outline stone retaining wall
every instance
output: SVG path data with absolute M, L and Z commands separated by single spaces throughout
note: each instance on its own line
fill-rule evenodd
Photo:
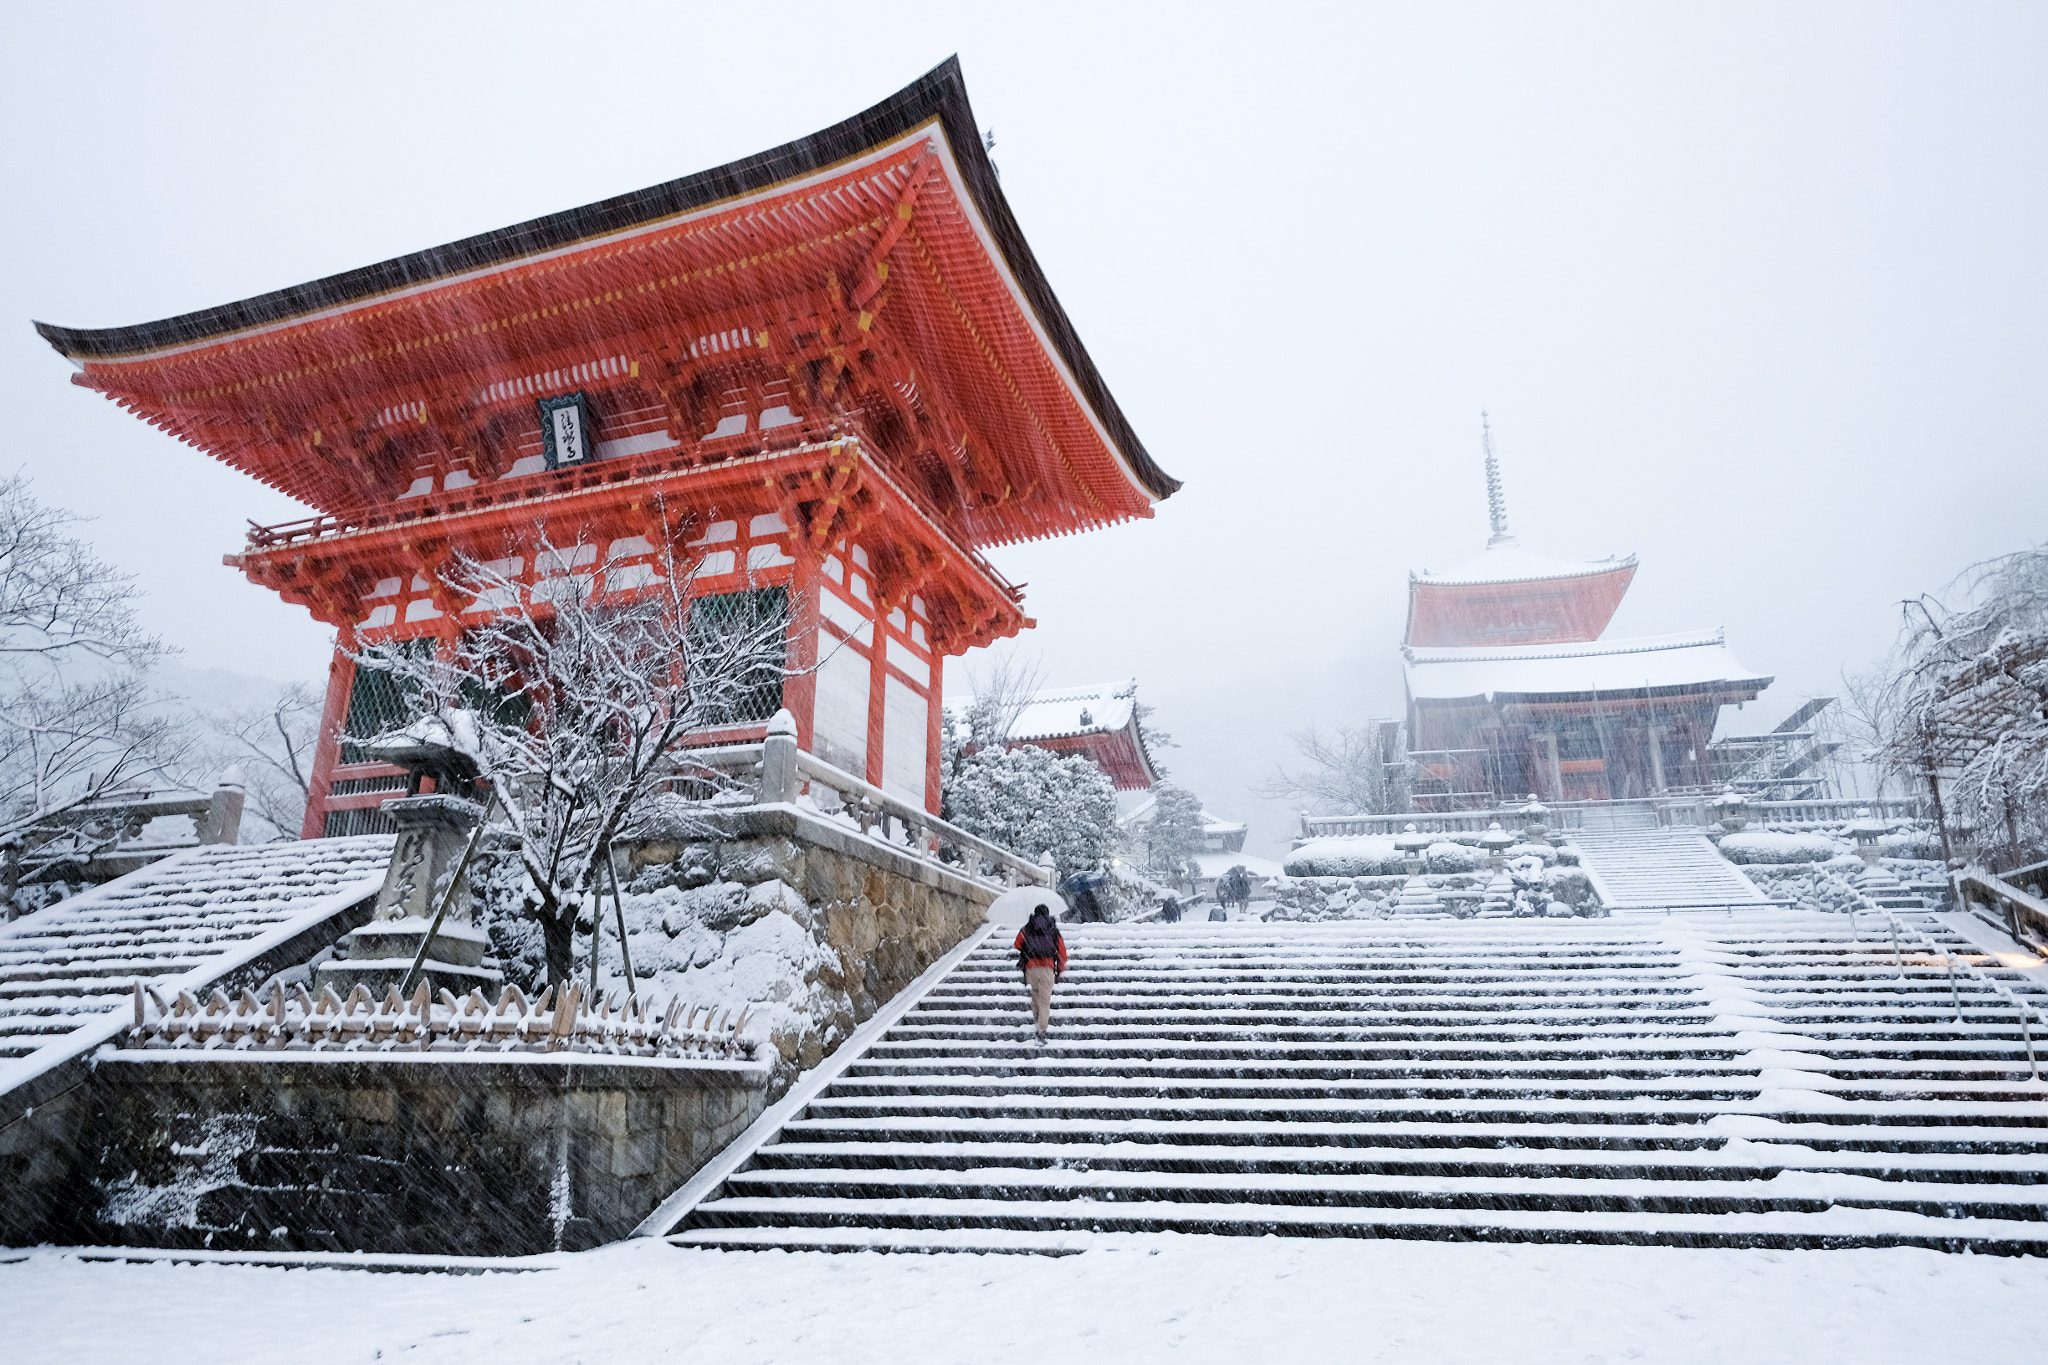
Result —
M 68 1097 L 82 1110 L 70 1126 L 76 1143 L 68 1177 L 40 1210 L 18 1209 L 6 1240 L 217 1249 L 320 1250 L 498 1255 L 585 1248 L 621 1238 L 763 1111 L 770 1068 L 760 1063 L 676 1062 L 610 1057 L 137 1053 L 104 1054 L 88 1086 Z
M 986 922 L 986 910 L 1000 890 L 793 806 L 762 806 L 718 816 L 722 837 L 675 843 L 648 842 L 635 850 L 636 888 L 665 882 L 691 889 L 725 883 L 754 888 L 779 880 L 803 902 L 797 916 L 822 948 L 824 961 L 802 985 L 813 1004 L 808 1012 L 786 1020 L 770 1037 L 776 1054 L 770 1100 L 778 1098 L 802 1071 L 815 1066 L 894 995 Z M 748 917 L 794 908 L 789 898 L 740 898 L 710 926 L 722 933 L 745 926 Z

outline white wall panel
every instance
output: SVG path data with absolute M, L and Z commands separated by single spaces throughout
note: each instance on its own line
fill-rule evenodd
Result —
M 856 777 L 865 777 L 871 664 L 864 655 L 822 633 L 818 644 L 825 655 L 816 672 L 816 697 L 813 724 L 813 753 Z
M 886 678 L 884 706 L 884 744 L 882 786 L 886 792 L 914 805 L 923 807 L 926 793 L 929 712 L 927 699 L 897 677 Z

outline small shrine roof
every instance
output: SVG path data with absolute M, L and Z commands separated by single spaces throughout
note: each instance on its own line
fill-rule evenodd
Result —
M 1039 691 L 1021 707 L 1006 736 L 1011 745 L 1027 744 L 1060 752 L 1085 752 L 1104 769 L 1120 791 L 1150 788 L 1157 779 L 1136 722 L 1135 679 Z M 973 696 L 954 696 L 946 700 L 946 710 L 954 717 L 962 716 L 975 700 Z
M 1559 558 L 1525 548 L 1510 537 L 1490 545 L 1477 556 L 1448 570 L 1435 572 L 1426 569 L 1410 576 L 1416 583 L 1448 585 L 1515 582 L 1588 576 L 1635 568 L 1637 561 L 1633 554 L 1594 561 L 1582 561 Z
M 1125 680 L 1038 691 L 1023 707 L 1010 727 L 1008 739 L 1021 742 L 1112 733 L 1123 729 L 1131 723 L 1135 707 L 1136 680 Z M 961 715 L 974 704 L 974 696 L 957 696 L 947 699 L 947 709 Z
M 1726 646 L 1723 630 L 1598 641 L 1501 648 L 1403 648 L 1409 696 L 1416 700 L 1452 700 L 1507 695 L 1520 697 L 1557 696 L 1687 689 L 1756 692 L 1774 680 L 1745 668 Z

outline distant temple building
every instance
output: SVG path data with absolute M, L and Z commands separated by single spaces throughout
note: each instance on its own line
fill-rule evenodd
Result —
M 1146 746 L 1139 721 L 1135 680 L 1043 690 L 1033 695 L 1018 708 L 1006 737 L 1010 746 L 1026 745 L 1064 754 L 1082 754 L 1101 768 L 1119 791 L 1142 791 L 1154 786 L 1158 778 Z M 947 708 L 959 720 L 973 704 L 972 697 L 955 697 Z
M 1773 680 L 1740 665 L 1717 630 L 1624 639 L 1602 638 L 1636 571 L 1635 557 L 1587 562 L 1560 560 L 1525 549 L 1508 532 L 1498 466 L 1488 436 L 1486 451 L 1491 537 L 1480 555 L 1448 572 L 1411 574 L 1404 654 L 1409 742 L 1418 803 L 1429 808 L 1480 806 L 1534 792 L 1547 800 L 1620 800 L 1724 781 L 1710 747 L 1721 707 L 1755 699 Z
M 84 386 L 319 512 L 299 524 L 255 528 L 230 565 L 339 631 L 304 834 L 348 834 L 381 827 L 379 807 L 406 779 L 360 746 L 405 717 L 389 675 L 354 668 L 347 651 L 385 640 L 444 649 L 496 607 L 449 586 L 457 561 L 489 562 L 528 585 L 536 601 L 566 588 L 613 595 L 645 589 L 666 545 L 687 546 L 692 593 L 722 613 L 786 612 L 788 680 L 703 743 L 759 740 L 778 705 L 792 710 L 802 747 L 899 798 L 938 811 L 943 661 L 1028 627 L 1019 592 L 982 558 L 982 549 L 1144 518 L 1180 485 L 1153 463 L 1104 383 L 1020 232 L 990 164 L 955 60 L 878 105 L 823 132 L 707 172 L 284 290 L 140 326 L 88 331 L 38 324 Z M 1127 781 L 1149 773 L 1140 748 L 1111 759 Z M 588 567 L 602 550 L 613 569 L 604 583 Z

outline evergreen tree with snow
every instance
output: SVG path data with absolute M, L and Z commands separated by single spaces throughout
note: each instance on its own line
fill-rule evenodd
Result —
M 1155 790 L 1154 813 L 1145 828 L 1145 861 L 1150 871 L 1177 886 L 1189 885 L 1201 875 L 1196 856 L 1202 849 L 1204 820 L 1201 802 L 1193 793 L 1176 786 L 1163 784 Z
M 1059 876 L 1102 867 L 1109 858 L 1117 830 L 1115 792 L 1109 778 L 1092 762 L 1080 755 L 1065 756 L 1024 744 L 1011 749 L 993 745 L 958 754 L 943 792 L 942 816 L 971 833 L 1034 861 L 1050 849 Z

